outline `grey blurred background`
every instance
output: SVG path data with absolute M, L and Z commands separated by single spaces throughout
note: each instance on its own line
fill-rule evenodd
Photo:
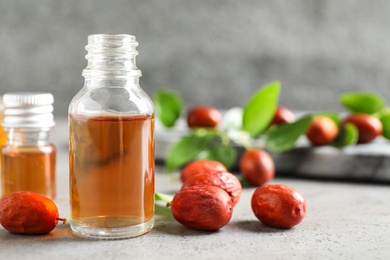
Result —
M 69 0 L 65 1 L 43 0 L 0 0 L 0 93 L 25 90 L 48 91 L 55 95 L 55 115 L 66 117 L 69 102 L 83 85 L 82 70 L 86 65 L 85 48 L 88 34 L 103 33 L 125 33 L 135 35 L 139 43 L 137 64 L 142 71 L 141 86 L 151 97 L 157 89 L 169 89 L 177 91 L 183 98 L 187 107 L 197 104 L 209 104 L 224 109 L 242 105 L 261 86 L 271 81 L 279 80 L 282 84 L 281 104 L 295 110 L 315 110 L 342 111 L 338 101 L 338 94 L 349 91 L 370 91 L 381 95 L 390 103 L 390 96 L 390 1 L 384 0 L 369 1 L 363 0 L 288 0 L 206 1 L 164 0 L 136 1 L 114 0 Z

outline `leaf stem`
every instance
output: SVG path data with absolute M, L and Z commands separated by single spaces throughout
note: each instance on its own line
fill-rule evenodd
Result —
M 62 221 L 63 223 L 62 224 L 64 225 L 68 223 L 68 220 L 65 218 L 56 218 L 57 221 Z

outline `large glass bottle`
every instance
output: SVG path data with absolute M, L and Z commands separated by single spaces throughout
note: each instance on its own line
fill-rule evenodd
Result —
M 139 85 L 140 70 L 136 67 L 137 43 L 133 35 L 111 35 L 101 34 L 88 36 L 87 54 L 88 66 L 82 71 L 85 78 L 85 85 L 70 103 L 69 110 L 70 148 L 69 154 L 71 219 L 70 224 L 73 231 L 82 236 L 109 239 L 134 237 L 146 233 L 153 227 L 154 221 L 154 110 L 151 100 Z
M 55 125 L 53 114 L 53 97 L 51 93 L 29 92 L 13 92 L 4 95 L 4 118 L 2 125 L 7 134 L 7 143 L 2 147 L 1 180 L 1 197 L 15 191 L 32 191 L 53 199 L 56 197 L 56 148 L 49 140 L 49 135 L 51 128 Z

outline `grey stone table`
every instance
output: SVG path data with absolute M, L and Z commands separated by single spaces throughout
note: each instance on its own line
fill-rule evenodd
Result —
M 301 224 L 292 229 L 282 230 L 266 227 L 256 219 L 251 210 L 250 199 L 255 188 L 244 188 L 242 198 L 236 207 L 230 223 L 218 232 L 202 232 L 188 229 L 175 221 L 168 210 L 158 206 L 155 226 L 150 233 L 133 239 L 108 241 L 82 239 L 73 235 L 68 225 L 59 225 L 51 234 L 44 236 L 27 236 L 10 234 L 0 227 L 0 259 L 153 259 L 390 259 L 390 187 L 386 184 L 371 184 L 348 182 L 340 182 L 275 176 L 274 183 L 283 183 L 294 187 L 302 192 L 307 200 L 307 216 Z M 66 120 L 57 120 L 57 125 L 53 132 L 52 139 L 58 148 L 57 176 L 58 194 L 56 201 L 62 217 L 69 217 L 67 133 Z M 173 194 L 180 188 L 179 181 L 173 181 L 162 171 L 161 167 L 157 167 L 156 178 L 156 191 Z

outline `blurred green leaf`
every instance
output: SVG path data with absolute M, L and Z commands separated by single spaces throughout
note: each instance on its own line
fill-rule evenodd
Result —
M 172 201 L 173 197 L 172 195 L 168 195 L 163 193 L 155 193 L 155 201 L 163 201 L 169 203 Z
M 308 115 L 301 118 L 293 123 L 289 124 L 285 124 L 279 127 L 276 127 L 267 132 L 265 138 L 266 138 L 265 143 L 265 148 L 273 152 L 283 152 L 292 148 L 295 144 L 299 137 L 306 132 L 312 121 L 313 117 L 312 115 Z
M 382 122 L 383 127 L 383 131 L 382 134 L 385 138 L 390 140 L 390 109 L 384 110 L 380 117 L 381 122 Z
M 339 147 L 337 148 L 342 148 L 349 145 L 353 145 L 357 143 L 359 135 L 358 129 L 357 129 L 355 125 L 351 124 L 347 124 L 341 127 L 340 127 L 338 136 L 336 138 L 332 144 L 334 146 Z
M 211 145 L 201 152 L 196 156 L 196 159 L 205 159 L 218 161 L 222 163 L 226 166 L 227 169 L 231 169 L 233 166 L 237 158 L 237 150 L 229 144 L 221 143 L 223 142 L 219 142 Z
M 266 129 L 269 125 L 272 120 L 276 110 L 278 102 L 279 95 L 281 87 L 279 82 L 273 82 L 264 86 L 255 93 L 246 104 L 244 108 L 243 115 L 243 130 L 249 132 L 252 137 L 256 137 Z
M 194 159 L 200 152 L 206 148 L 209 141 L 211 137 L 195 135 L 195 133 L 191 133 L 190 135 L 182 137 L 179 141 L 173 144 L 169 149 L 165 164 L 165 169 L 167 172 L 171 172 L 177 169 Z
M 156 113 L 162 124 L 166 127 L 170 127 L 174 126 L 177 120 L 180 116 L 182 111 L 182 102 L 179 96 L 174 92 L 166 90 L 157 90 L 154 96 L 154 101 L 156 109 Z
M 360 92 L 354 92 L 352 93 L 346 93 L 341 95 L 340 97 L 340 101 L 343 106 L 349 110 L 354 113 L 365 113 L 372 114 L 377 112 L 383 109 L 385 105 L 385 104 L 384 100 L 380 97 L 376 95 L 370 93 Z
M 159 215 L 157 216 L 162 217 L 169 219 L 174 219 L 173 215 L 172 214 L 171 209 L 168 207 L 170 206 L 168 202 L 167 204 L 163 206 L 164 205 L 155 204 L 155 215 Z

